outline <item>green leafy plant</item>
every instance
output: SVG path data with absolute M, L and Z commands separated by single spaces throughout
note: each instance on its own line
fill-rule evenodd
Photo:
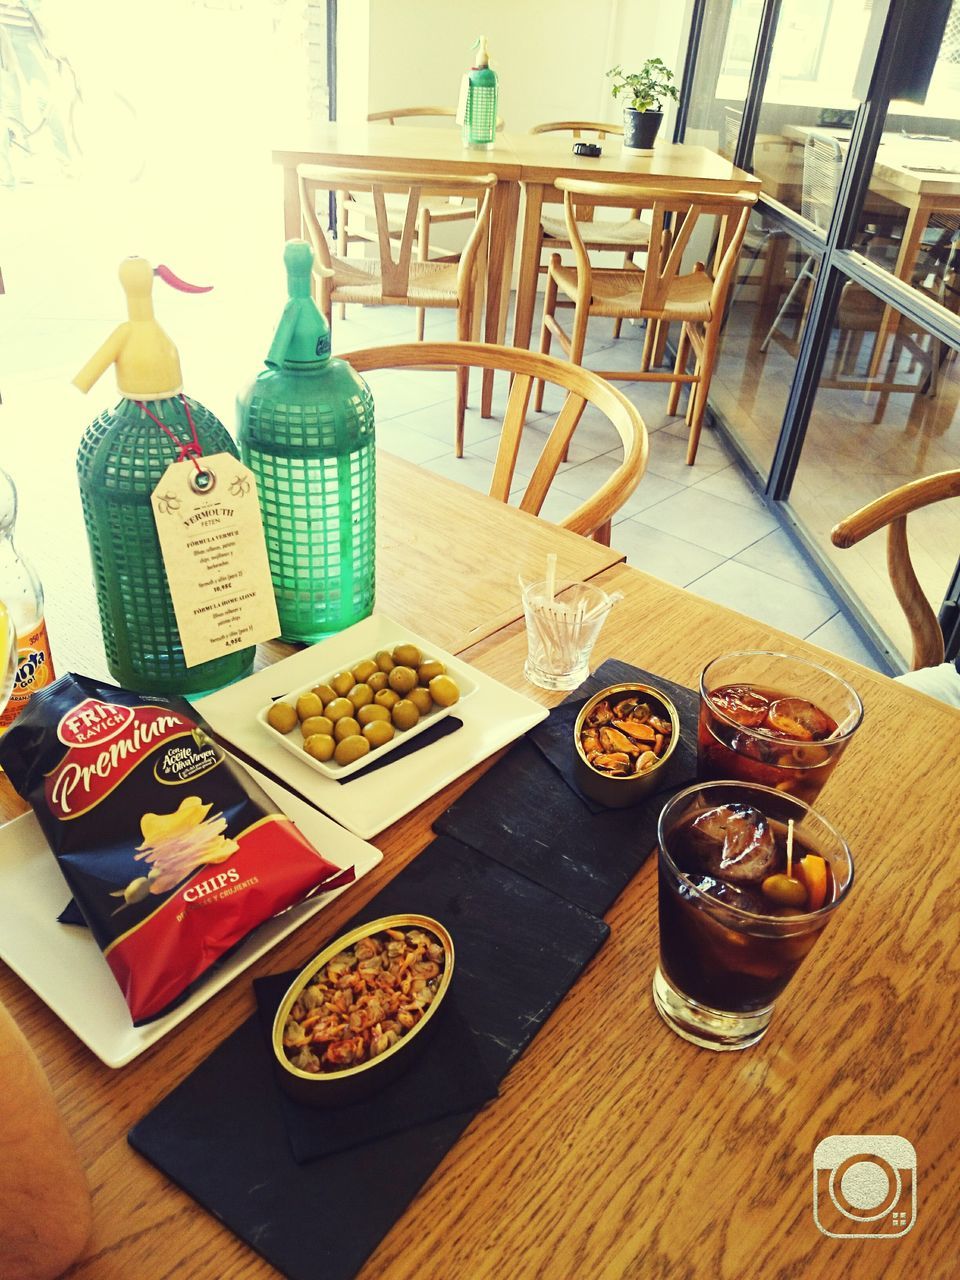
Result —
M 614 81 L 611 88 L 614 99 L 626 95 L 628 100 L 623 104 L 640 112 L 651 111 L 662 111 L 664 100 L 668 98 L 677 101 L 680 94 L 674 80 L 674 74 L 660 58 L 653 58 L 647 60 L 636 73 L 625 73 L 619 64 L 605 74 Z

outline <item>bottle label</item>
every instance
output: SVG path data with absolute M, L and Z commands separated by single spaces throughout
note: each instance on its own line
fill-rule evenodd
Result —
M 186 666 L 190 667 L 279 636 L 280 630 L 255 481 L 250 469 L 227 452 L 199 458 L 200 472 L 189 459 L 171 463 L 152 494 L 153 512 Z
M 5 731 L 23 710 L 32 695 L 52 682 L 55 678 L 45 623 L 42 618 L 33 630 L 19 636 L 17 640 L 17 666 L 14 684 L 7 706 L 0 714 L 0 732 Z

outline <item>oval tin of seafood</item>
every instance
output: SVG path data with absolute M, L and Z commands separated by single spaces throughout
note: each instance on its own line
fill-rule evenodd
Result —
M 655 687 L 640 683 L 626 683 L 605 688 L 589 699 L 581 709 L 574 726 L 575 771 L 577 783 L 586 796 L 608 807 L 625 807 L 636 803 L 661 784 L 661 774 L 676 748 L 680 734 L 680 721 L 675 707 L 668 697 Z M 617 776 L 594 768 L 587 759 L 582 746 L 581 736 L 585 721 L 596 704 L 605 699 L 632 693 L 639 694 L 652 703 L 654 712 L 660 709 L 671 723 L 671 736 L 665 752 L 655 765 L 640 774 Z
M 368 1097 L 396 1078 L 406 1070 L 419 1048 L 423 1047 L 433 1026 L 451 980 L 454 966 L 454 948 L 452 939 L 446 928 L 433 918 L 417 915 L 398 915 L 382 918 L 365 924 L 334 940 L 301 971 L 286 992 L 278 1008 L 273 1024 L 272 1041 L 274 1056 L 280 1068 L 280 1082 L 284 1090 L 297 1101 L 309 1106 L 324 1107 L 348 1104 Z M 315 975 L 335 956 L 365 938 L 390 928 L 395 929 L 420 928 L 434 935 L 444 948 L 444 967 L 437 993 L 421 1020 L 396 1043 L 379 1056 L 356 1065 L 319 1073 L 306 1072 L 297 1067 L 287 1058 L 283 1044 L 284 1027 L 294 1002 Z

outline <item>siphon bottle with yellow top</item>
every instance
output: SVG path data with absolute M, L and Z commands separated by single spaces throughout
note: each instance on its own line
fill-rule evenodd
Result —
M 17 513 L 17 495 L 15 485 L 7 472 L 0 468 L 0 600 L 5 605 L 10 627 L 15 636 L 16 668 L 13 685 L 7 705 L 0 712 L 0 733 L 4 732 L 26 706 L 31 696 L 55 679 L 44 615 L 44 598 L 40 579 L 31 565 L 18 551 L 14 542 L 14 531 Z

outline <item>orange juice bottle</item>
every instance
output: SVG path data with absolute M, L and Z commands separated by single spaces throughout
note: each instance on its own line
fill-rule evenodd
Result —
M 7 704 L 0 713 L 0 733 L 4 732 L 24 708 L 32 695 L 55 679 L 43 611 L 43 593 L 40 581 L 32 567 L 17 551 L 13 539 L 17 510 L 16 489 L 9 475 L 0 468 L 0 599 L 6 607 L 10 626 L 16 637 L 16 669 L 13 687 Z

